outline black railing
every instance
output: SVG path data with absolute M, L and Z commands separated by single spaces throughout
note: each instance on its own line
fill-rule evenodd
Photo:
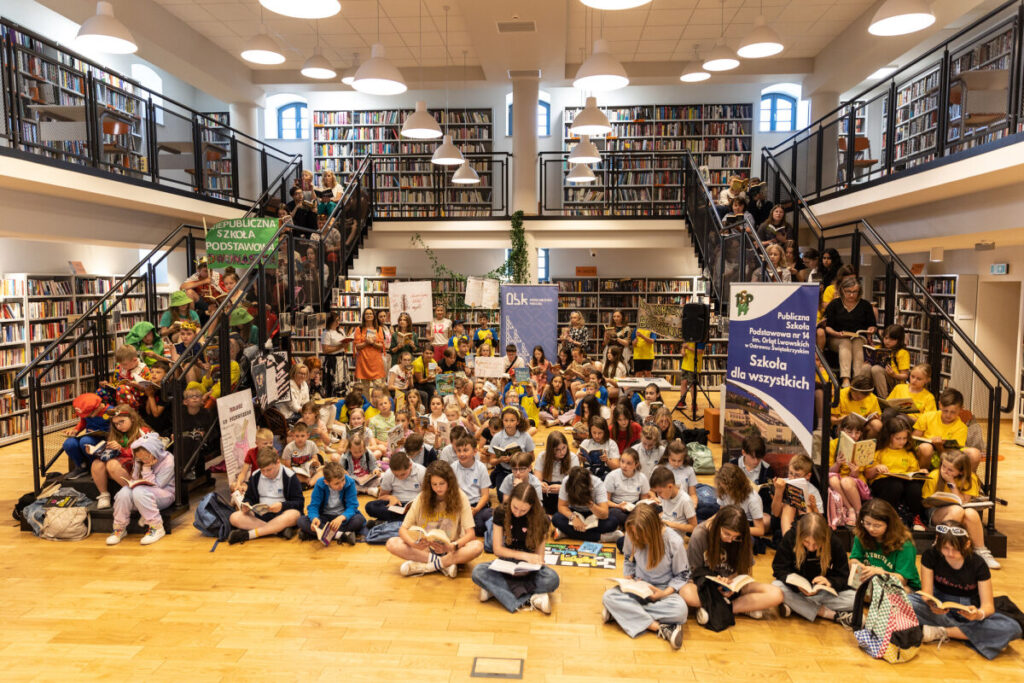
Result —
M 499 216 L 508 217 L 510 210 L 509 186 L 512 155 L 504 152 L 464 154 L 478 175 L 481 183 L 460 185 L 452 182 L 452 176 L 457 167 L 432 164 L 430 154 L 370 155 L 374 214 L 379 219 L 451 219 Z
M 538 157 L 538 170 L 541 214 L 552 216 L 624 216 L 677 218 L 683 215 L 684 187 L 683 160 L 680 152 L 612 152 L 602 151 L 600 163 L 589 165 L 596 178 L 594 182 L 571 185 L 566 179 L 573 166 L 568 163 L 568 152 L 539 152 Z
M 934 167 L 944 159 L 964 157 L 980 147 L 993 146 L 1024 140 L 1024 77 L 1021 28 L 1024 17 L 1024 1 L 1014 0 L 1004 3 L 872 87 L 860 93 L 794 135 L 768 149 L 805 199 L 815 201 L 860 189 L 895 176 Z
M 291 164 L 293 156 L 229 126 L 227 112 L 200 112 L 91 61 L 50 40 L 5 19 L 0 19 L 0 73 L 3 89 L 0 153 L 117 178 L 125 181 L 242 207 L 250 206 L 273 185 L 272 180 Z

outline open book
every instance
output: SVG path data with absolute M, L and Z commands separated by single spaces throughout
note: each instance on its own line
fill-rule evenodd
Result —
M 972 605 L 964 605 L 959 603 L 948 601 L 941 601 L 932 594 L 922 591 L 917 591 L 918 595 L 938 609 L 949 610 L 958 610 L 968 612 L 973 612 L 978 609 Z
M 600 521 L 592 514 L 584 517 L 577 512 L 575 512 L 574 515 L 580 517 L 584 524 L 584 530 L 589 530 L 597 527 Z
M 259 503 L 252 505 L 244 500 L 241 504 L 240 510 L 255 515 L 265 515 L 271 512 L 267 504 Z
M 847 433 L 841 432 L 839 438 L 836 455 L 838 460 L 842 457 L 847 463 L 851 463 L 860 468 L 864 468 L 873 464 L 877 444 L 876 440 L 872 439 L 863 440 L 855 442 Z
M 160 387 L 161 386 L 149 380 L 141 380 L 139 381 L 131 382 L 132 386 L 140 391 L 144 392 L 148 390 L 159 391 Z
M 802 478 L 795 478 L 791 479 L 786 479 L 786 485 L 783 494 L 783 500 L 784 504 L 789 505 L 795 508 L 799 511 L 806 511 L 810 510 L 810 503 L 813 499 L 816 513 L 823 514 L 825 510 L 823 504 L 820 494 L 809 480 Z
M 515 562 L 498 558 L 492 561 L 489 567 L 493 571 L 513 576 L 521 576 L 538 571 L 543 567 L 540 565 L 521 561 Z
M 607 580 L 616 583 L 621 591 L 634 596 L 643 601 L 649 601 L 654 592 L 649 584 L 631 579 L 619 578 L 607 578 Z
M 338 535 L 338 530 L 334 529 L 329 523 L 323 523 L 314 530 L 318 539 L 326 548 Z
M 742 588 L 751 583 L 755 582 L 754 578 L 746 574 L 739 574 L 730 580 L 724 577 L 709 575 L 705 578 L 725 588 L 729 591 L 735 593 L 739 592 Z
M 117 455 L 118 451 L 114 449 L 107 448 L 107 443 L 106 441 L 95 444 L 86 445 L 84 449 L 86 453 L 95 457 L 102 462 L 106 462 Z
M 883 409 L 887 409 L 895 411 L 901 414 L 911 414 L 919 412 L 919 410 L 912 398 L 902 398 L 886 399 L 878 398 L 878 403 Z
M 523 451 L 520 445 L 516 443 L 510 443 L 503 447 L 491 445 L 491 448 L 495 456 L 502 457 L 510 457 Z
M 850 339 L 859 338 L 863 339 L 866 343 L 870 342 L 872 337 L 874 333 L 869 332 L 867 329 L 863 329 L 848 333 Z
M 436 430 L 435 447 L 439 449 L 449 444 L 450 440 L 450 430 L 451 426 L 449 422 L 445 421 L 439 421 L 434 424 Z
M 885 476 L 909 480 L 922 480 L 927 479 L 928 473 L 921 471 L 906 473 L 896 473 L 890 472 L 885 474 Z
M 894 351 L 884 347 L 865 344 L 863 347 L 864 362 L 870 365 L 884 365 L 888 364 Z
M 851 562 L 850 565 L 850 572 L 847 581 L 849 588 L 856 590 L 863 582 L 861 575 L 862 564 Z
M 625 509 L 627 512 L 631 512 L 635 509 L 637 505 L 645 504 L 650 505 L 657 505 L 659 504 L 657 500 L 648 498 L 639 500 L 635 503 L 625 503 Z
M 365 486 L 369 483 L 378 478 L 378 475 L 371 473 L 366 473 L 368 474 L 358 476 L 350 473 L 349 475 L 355 482 L 359 486 Z
M 578 451 L 578 456 L 582 464 L 586 466 L 597 466 L 602 465 L 601 456 L 605 455 L 605 451 L 597 449 L 591 450 L 581 449 Z
M 812 595 L 822 592 L 826 592 L 838 596 L 837 591 L 830 586 L 823 584 L 816 584 L 812 585 L 806 578 L 796 573 L 791 573 L 785 578 L 785 583 L 807 592 Z
M 959 442 L 953 439 L 945 439 L 942 443 L 942 449 L 957 450 L 962 448 Z M 912 439 L 920 443 L 930 444 L 932 443 L 932 439 L 926 436 L 913 436 Z
M 419 526 L 413 526 L 408 528 L 408 532 L 413 538 L 416 543 L 423 539 L 431 543 L 437 543 L 446 546 L 451 546 L 451 541 L 446 533 L 440 529 L 435 529 L 427 530 Z
M 392 505 L 387 508 L 388 511 L 393 513 L 397 515 L 405 515 L 407 511 L 409 504 L 407 503 L 403 505 L 401 504 L 396 505 Z
M 951 505 L 958 505 L 964 508 L 982 509 L 995 506 L 992 501 L 984 497 L 974 497 L 968 502 L 963 502 L 959 496 L 951 492 L 939 491 L 927 497 L 923 501 L 924 507 L 930 508 L 943 507 Z
M 858 426 L 862 427 L 872 420 L 881 418 L 879 412 L 873 412 L 865 416 L 858 413 L 849 413 L 848 415 L 852 416 L 857 420 Z
M 132 489 L 138 486 L 157 486 L 154 482 L 144 479 L 131 479 L 124 477 L 120 477 L 121 480 L 127 488 Z
M 405 437 L 405 429 L 402 424 L 398 424 L 388 430 L 387 435 L 387 448 L 389 452 L 393 453 L 398 450 Z

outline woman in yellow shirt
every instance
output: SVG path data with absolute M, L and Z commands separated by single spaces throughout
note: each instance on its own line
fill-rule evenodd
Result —
M 910 356 L 905 346 L 905 331 L 901 325 L 890 325 L 884 331 L 882 337 L 882 347 L 877 353 L 883 362 L 871 364 L 870 370 L 877 392 L 879 396 L 886 396 L 895 386 L 908 380 L 910 369 Z
M 882 499 L 890 503 L 901 515 L 907 526 L 913 526 L 914 530 L 924 531 L 926 528 L 921 518 L 922 508 L 921 492 L 924 482 L 924 477 L 910 478 L 916 474 L 927 474 L 927 470 L 921 470 L 916 456 L 909 446 L 911 435 L 907 422 L 899 417 L 892 417 L 886 420 L 879 435 L 878 442 L 882 447 L 875 454 L 875 464 L 865 469 L 865 475 L 870 482 L 870 486 L 873 497 Z
M 933 394 L 926 388 L 931 378 L 931 369 L 929 364 L 924 363 L 916 365 L 910 369 L 908 382 L 897 384 L 887 396 L 887 400 L 911 399 L 917 409 L 914 413 L 907 414 L 911 419 L 916 420 L 923 413 L 936 410 L 936 402 Z
M 922 497 L 926 499 L 936 493 L 944 493 L 953 495 L 963 504 L 968 503 L 980 494 L 980 483 L 978 478 L 971 470 L 970 458 L 963 452 L 956 450 L 944 450 L 940 458 L 940 465 L 927 476 L 922 491 Z M 961 503 L 929 508 L 930 522 L 933 526 L 949 522 L 956 522 L 961 524 L 967 529 L 974 552 L 980 556 L 992 570 L 1002 568 L 986 547 L 982 522 L 978 510 L 973 508 L 964 508 Z

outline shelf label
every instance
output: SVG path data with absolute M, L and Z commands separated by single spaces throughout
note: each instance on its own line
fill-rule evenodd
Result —
M 597 277 L 597 266 L 577 266 L 575 270 L 576 277 Z
M 381 266 L 377 268 L 377 274 L 381 276 L 389 277 L 393 277 L 397 275 L 397 266 Z

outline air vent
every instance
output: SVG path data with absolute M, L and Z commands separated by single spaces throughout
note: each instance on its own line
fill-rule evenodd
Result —
M 508 70 L 508 75 L 509 79 L 526 78 L 541 78 L 541 70 L 537 69 L 520 69 L 518 70 Z
M 497 22 L 497 27 L 498 33 L 531 33 L 536 32 L 536 25 L 534 21 L 501 21 Z

